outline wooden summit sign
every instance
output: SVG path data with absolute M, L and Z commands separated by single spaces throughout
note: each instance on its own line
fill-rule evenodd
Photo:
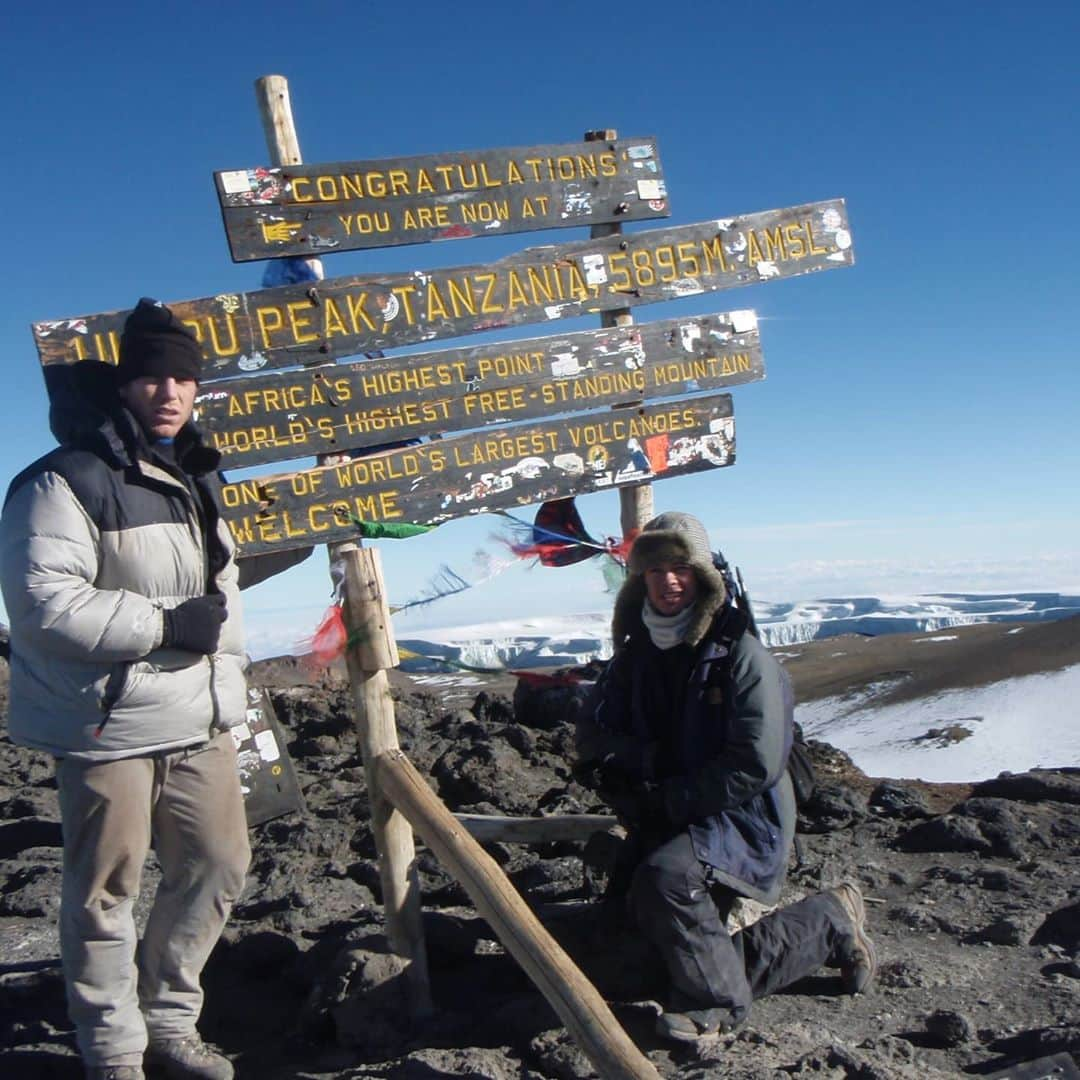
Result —
M 270 477 L 241 480 L 223 486 L 224 517 L 244 554 L 344 540 L 355 537 L 357 522 L 410 523 L 432 525 L 457 517 L 731 465 L 735 459 L 734 423 L 730 395 L 720 394 L 554 420 L 532 425 L 498 426 L 323 467 Z
M 854 259 L 843 199 L 682 226 L 529 249 L 490 264 L 383 275 L 325 279 L 314 286 L 299 285 L 171 303 L 170 308 L 192 328 L 204 348 L 208 378 L 302 364 L 475 332 L 618 309 L 851 265 Z M 93 356 L 108 361 L 116 359 L 121 331 L 127 310 L 37 323 L 32 327 L 43 364 L 70 362 Z
M 376 445 L 407 438 L 694 393 L 763 379 L 764 369 L 755 312 L 737 311 L 412 355 L 337 364 L 209 382 L 201 386 L 196 401 L 196 420 L 223 456 L 223 467 L 238 467 Z
M 643 138 L 455 153 L 383 160 L 257 168 L 215 172 L 215 183 L 234 262 L 285 256 L 317 256 L 332 252 L 628 220 L 668 217 L 670 211 L 655 139 Z

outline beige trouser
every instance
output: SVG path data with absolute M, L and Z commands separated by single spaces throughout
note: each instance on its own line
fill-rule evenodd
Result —
M 63 881 L 60 916 L 60 944 L 71 1020 L 75 1024 L 80 1052 L 88 1065 L 140 1063 L 149 1037 L 168 1038 L 192 1034 L 202 1006 L 201 971 L 243 886 L 251 854 L 232 736 L 223 732 L 198 748 L 98 763 L 66 758 L 56 761 L 64 843 Z M 152 842 L 161 866 L 161 881 L 139 945 L 133 912 L 143 866 Z

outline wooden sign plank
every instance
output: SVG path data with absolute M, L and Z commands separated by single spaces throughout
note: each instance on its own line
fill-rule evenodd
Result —
M 244 554 L 344 540 L 356 534 L 356 520 L 435 525 L 453 518 L 645 481 L 663 479 L 735 463 L 734 421 L 730 395 L 720 394 L 654 405 L 473 432 L 301 472 L 232 482 L 223 488 L 225 518 Z
M 325 253 L 618 221 L 664 218 L 670 211 L 655 138 L 644 138 L 451 153 L 395 159 L 221 171 L 213 175 L 234 262 L 288 256 L 321 256 Z
M 540 338 L 251 376 L 205 384 L 196 399 L 196 421 L 223 456 L 224 467 L 231 468 L 377 445 L 406 438 L 447 433 L 507 421 L 518 421 L 723 388 L 765 378 L 756 313 L 738 311 Z
M 193 329 L 204 348 L 207 378 L 310 363 L 397 346 L 655 302 L 851 265 L 854 258 L 842 199 L 740 217 L 530 249 L 491 264 L 385 275 L 325 279 L 315 286 L 299 285 L 171 303 L 172 310 Z M 114 363 L 127 310 L 33 324 L 33 332 L 43 364 L 70 362 L 90 356 Z

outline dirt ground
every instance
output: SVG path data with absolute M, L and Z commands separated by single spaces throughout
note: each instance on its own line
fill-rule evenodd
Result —
M 785 901 L 852 878 L 868 896 L 870 929 L 880 954 L 880 970 L 869 994 L 848 998 L 831 970 L 757 1003 L 743 1027 L 703 1048 L 671 1047 L 653 1034 L 657 1004 L 665 994 L 661 971 L 617 906 L 601 904 L 603 843 L 489 844 L 489 853 L 610 1004 L 616 1018 L 662 1077 L 926 1077 L 966 1075 L 1077 1075 L 1023 1064 L 1055 1057 L 1062 1071 L 1080 1060 L 1080 769 L 1011 775 L 977 785 L 931 785 L 866 777 L 833 747 L 812 745 L 820 784 L 801 818 L 800 859 L 791 869 Z M 270 688 L 307 807 L 254 828 L 250 881 L 207 968 L 203 1033 L 233 1057 L 239 1078 L 575 1078 L 596 1075 L 586 1057 L 456 883 L 422 845 L 417 860 L 435 1013 L 420 1022 L 410 1018 L 406 985 L 384 940 L 377 861 L 348 685 L 332 672 L 313 679 L 293 660 L 260 663 L 252 677 Z M 393 672 L 396 717 L 403 750 L 454 812 L 513 815 L 603 813 L 607 809 L 570 774 L 575 690 L 523 688 L 507 676 L 431 692 Z M 60 877 L 60 835 L 50 761 L 12 745 L 0 739 L 0 1074 L 15 1080 L 81 1076 L 65 1011 L 55 929 Z M 905 672 L 899 694 L 981 682 L 1073 664 L 1080 655 L 1080 619 L 1007 633 L 998 626 L 964 627 L 946 665 L 914 635 L 845 640 L 842 658 L 834 640 L 779 649 L 803 700 L 851 691 L 885 673 Z M 139 909 L 144 916 L 156 877 L 151 865 Z M 6 669 L 0 703 L 6 716 Z

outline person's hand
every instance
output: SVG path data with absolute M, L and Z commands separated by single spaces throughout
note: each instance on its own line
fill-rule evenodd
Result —
M 163 646 L 183 649 L 198 653 L 211 654 L 217 650 L 222 625 L 226 617 L 226 599 L 221 593 L 189 599 L 174 608 L 163 611 Z
M 604 764 L 598 771 L 598 792 L 626 823 L 639 827 L 662 827 L 668 824 L 662 787 L 658 784 L 643 779 L 610 764 Z

